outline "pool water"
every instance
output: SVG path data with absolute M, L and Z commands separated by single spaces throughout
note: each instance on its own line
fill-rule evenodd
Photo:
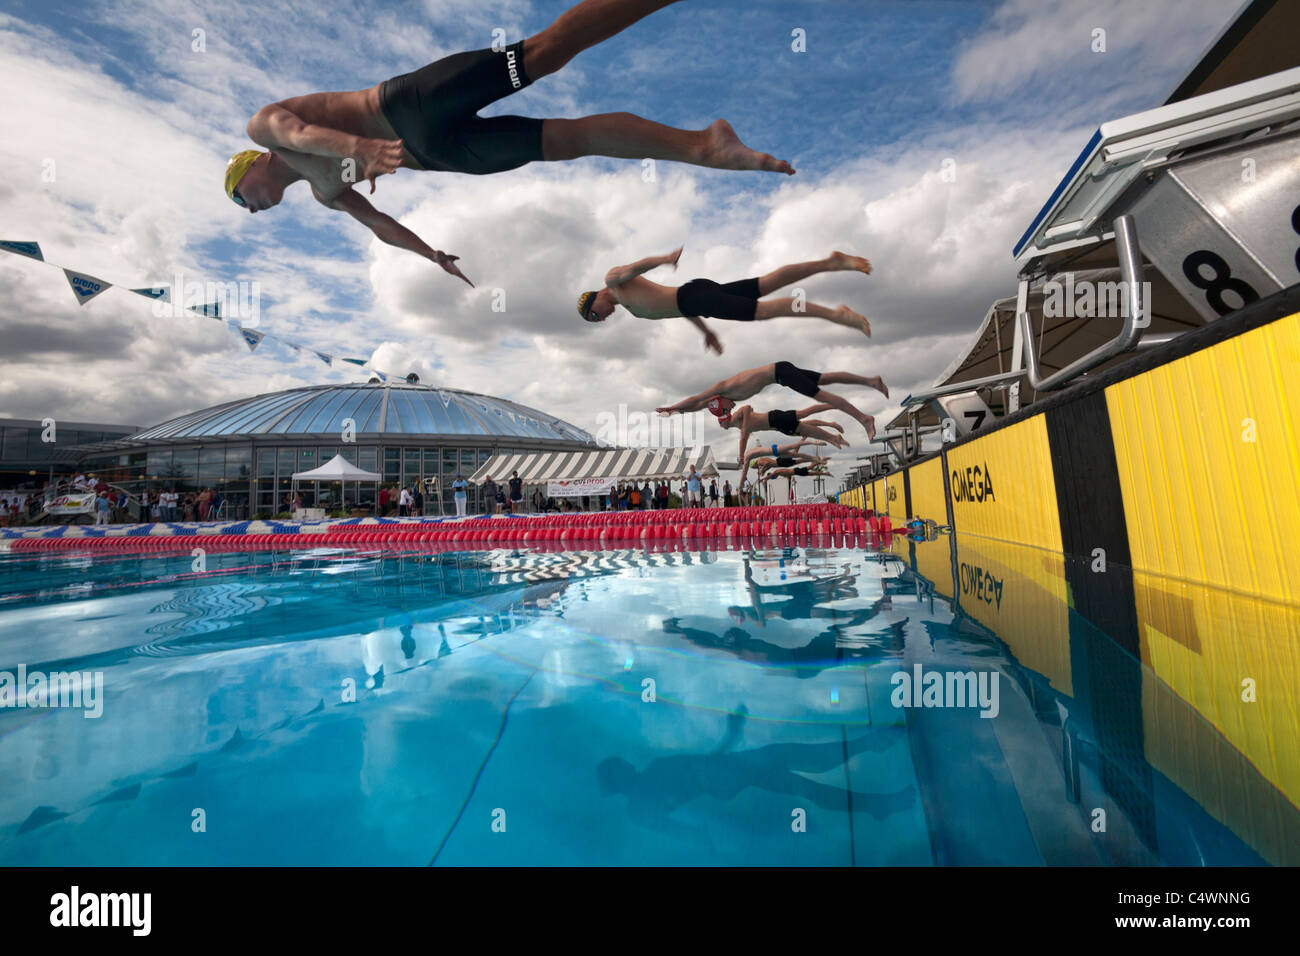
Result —
M 200 572 L 185 557 L 152 560 L 0 555 L 0 671 L 103 673 L 100 717 L 74 707 L 0 708 L 0 862 L 9 865 L 478 864 L 757 864 L 822 865 L 1263 863 L 1277 861 L 1296 809 L 1284 796 L 1270 804 L 1272 829 L 1226 824 L 1144 755 L 1140 710 L 1156 705 L 1141 663 L 1117 667 L 1117 688 L 1082 705 L 1046 664 L 1038 671 L 915 570 L 917 549 L 946 562 L 950 542 L 943 540 L 881 552 L 790 547 L 744 551 L 543 553 L 514 550 L 399 556 L 339 551 L 213 554 Z M 941 686 L 939 705 L 899 706 L 901 679 L 932 672 L 996 693 L 996 707 L 961 704 Z M 1166 689 L 1158 699 L 1163 721 L 1216 736 L 1201 713 Z M 1100 633 L 1070 652 L 1120 656 Z

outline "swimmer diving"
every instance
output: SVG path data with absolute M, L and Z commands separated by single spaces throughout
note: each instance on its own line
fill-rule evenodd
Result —
M 726 283 L 698 277 L 677 288 L 646 280 L 643 274 L 666 265 L 675 270 L 682 251 L 681 247 L 668 254 L 648 257 L 607 271 L 604 289 L 581 293 L 577 305 L 578 314 L 587 322 L 603 322 L 621 305 L 635 317 L 653 320 L 684 317 L 703 333 L 705 348 L 722 355 L 723 344 L 702 319 L 706 316 L 729 321 L 752 322 L 784 317 L 815 317 L 871 335 L 869 320 L 845 305 L 834 308 L 806 301 L 802 297 L 762 298 L 784 287 L 822 273 L 853 270 L 868 276 L 873 269 L 867 259 L 835 251 L 825 259 L 782 266 L 764 275 Z
M 227 163 L 224 180 L 227 197 L 253 214 L 278 205 L 289 185 L 306 180 L 317 202 L 355 217 L 384 243 L 412 251 L 473 286 L 457 265 L 458 257 L 432 248 L 394 218 L 374 208 L 352 185 L 367 179 L 374 194 L 376 177 L 404 168 L 486 175 L 514 169 L 532 162 L 561 162 L 588 156 L 675 161 L 715 169 L 769 171 L 793 175 L 791 164 L 748 148 L 725 120 L 719 119 L 703 130 L 678 130 L 623 111 L 570 119 L 542 119 L 510 115 L 484 118 L 476 114 L 485 107 L 559 70 L 579 53 L 615 35 L 651 13 L 678 0 L 582 0 L 539 33 L 505 47 L 458 53 L 363 90 L 314 93 L 291 97 L 259 109 L 246 126 L 249 137 L 265 150 L 243 150 Z

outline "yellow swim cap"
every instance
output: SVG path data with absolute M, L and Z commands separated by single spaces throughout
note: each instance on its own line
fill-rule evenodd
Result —
M 224 180 L 225 191 L 228 198 L 234 200 L 234 191 L 248 170 L 259 157 L 265 154 L 261 151 L 255 150 L 244 150 L 232 156 L 227 165 Z
M 591 309 L 598 293 L 594 291 L 589 291 L 581 294 L 578 301 L 578 310 L 583 319 L 587 321 L 593 321 L 590 316 Z

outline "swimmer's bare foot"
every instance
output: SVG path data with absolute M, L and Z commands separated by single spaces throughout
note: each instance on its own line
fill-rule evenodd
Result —
M 864 414 L 861 419 L 861 422 L 864 426 L 871 441 L 875 441 L 876 431 L 875 420 L 873 416 Z
M 708 127 L 702 165 L 720 169 L 772 171 L 793 175 L 795 171 L 788 162 L 778 160 L 768 154 L 758 152 L 745 146 L 727 120 L 719 119 Z
M 880 376 L 867 377 L 866 383 L 868 386 L 881 392 L 885 397 L 889 397 L 889 391 L 887 387 Z
M 866 318 L 850 309 L 845 305 L 841 305 L 834 313 L 833 320 L 843 325 L 859 328 L 866 336 L 871 337 L 870 324 Z
M 869 261 L 863 257 L 850 255 L 836 250 L 828 258 L 828 262 L 832 271 L 859 271 L 869 276 L 873 270 Z

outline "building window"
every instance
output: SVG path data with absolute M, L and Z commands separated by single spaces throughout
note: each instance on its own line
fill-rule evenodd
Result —
M 173 452 L 171 468 L 165 473 L 159 472 L 167 481 L 175 483 L 178 491 L 197 491 L 196 480 L 198 469 L 199 453 L 197 447 L 187 449 L 178 449 Z
M 226 475 L 225 460 L 225 454 L 226 450 L 224 446 L 205 446 L 199 451 L 197 477 L 199 487 L 215 487 Z

